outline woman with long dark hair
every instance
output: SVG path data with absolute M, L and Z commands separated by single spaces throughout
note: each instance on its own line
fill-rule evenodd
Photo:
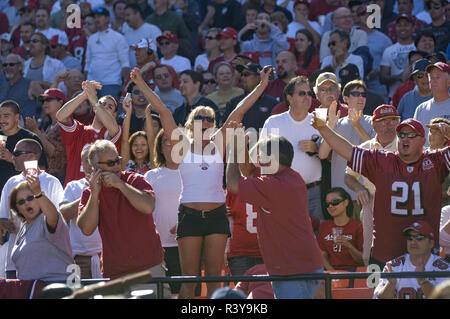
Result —
M 305 29 L 301 29 L 296 32 L 294 51 L 297 61 L 297 75 L 304 75 L 308 77 L 316 70 L 320 69 L 320 58 L 314 45 L 314 39 L 312 33 Z

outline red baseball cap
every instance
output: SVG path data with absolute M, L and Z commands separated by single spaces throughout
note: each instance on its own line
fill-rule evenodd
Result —
M 162 39 L 166 39 L 173 43 L 177 43 L 178 45 L 178 39 L 177 35 L 173 32 L 168 30 L 165 30 L 157 39 L 158 44 Z
M 417 133 L 421 135 L 423 138 L 425 135 L 425 131 L 423 125 L 418 121 L 414 119 L 410 118 L 401 122 L 396 128 L 396 132 L 399 132 L 401 128 L 405 126 L 409 126 L 411 128 Z
M 448 64 L 441 62 L 437 62 L 434 64 L 432 64 L 428 66 L 427 65 L 426 72 L 430 72 L 431 70 L 431 68 L 437 68 L 442 71 L 447 73 L 450 74 L 450 66 Z
M 424 236 L 428 237 L 432 239 L 434 238 L 434 233 L 432 228 L 429 223 L 423 220 L 420 220 L 415 222 L 411 225 L 406 228 L 402 231 L 405 236 L 411 231 L 415 231 L 420 234 Z
M 411 15 L 404 14 L 400 14 L 397 18 L 396 21 L 397 24 L 400 19 L 405 19 L 409 21 L 410 23 L 414 24 L 414 23 L 413 19 Z
M 60 89 L 54 88 L 49 88 L 51 89 L 47 89 L 44 93 L 40 95 L 40 99 L 43 100 L 49 98 L 58 98 L 65 102 L 66 98 L 64 94 Z
M 309 4 L 307 0 L 296 0 L 293 7 L 295 8 L 296 5 L 301 4 L 305 4 L 308 8 L 309 6 Z
M 68 46 L 69 44 L 68 38 L 67 37 L 64 32 L 64 34 L 56 35 L 55 35 L 51 38 L 49 42 L 51 46 L 61 45 Z
M 234 28 L 230 27 L 225 27 L 218 35 L 218 37 L 223 37 L 236 39 L 237 41 L 238 37 L 238 33 Z
M 400 117 L 395 107 L 391 105 L 384 104 L 379 106 L 373 111 L 373 116 L 372 121 L 377 121 L 382 120 L 388 118 L 400 118 Z

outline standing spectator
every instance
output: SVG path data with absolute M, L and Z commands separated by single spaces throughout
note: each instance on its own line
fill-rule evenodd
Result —
M 46 124 L 41 131 L 35 118 L 26 118 L 26 125 L 27 129 L 36 134 L 43 144 L 48 163 L 48 168 L 46 171 L 57 178 L 64 184 L 64 180 L 66 171 L 66 152 L 57 123 L 56 114 L 65 102 L 65 97 L 63 92 L 58 89 L 48 89 L 39 97 L 43 102 L 42 106 L 44 114 L 46 114 L 46 120 L 50 122 Z
M 242 52 L 257 52 L 261 66 L 263 67 L 267 65 L 275 65 L 277 54 L 281 52 L 289 49 L 289 44 L 286 39 L 286 37 L 276 25 L 271 24 L 270 17 L 266 12 L 261 12 L 257 15 L 256 24 L 256 31 L 252 40 L 244 41 L 242 44 Z
M 450 21 L 446 20 L 445 14 L 448 1 L 446 0 L 431 0 L 425 4 L 429 10 L 429 13 L 431 17 L 431 23 L 427 25 L 422 28 L 423 31 L 431 31 L 436 39 L 436 51 L 441 51 L 445 52 L 450 41 Z
M 205 48 L 206 52 L 197 56 L 194 65 L 194 69 L 197 73 L 208 69 L 210 63 L 221 55 L 221 52 L 219 48 L 220 42 L 218 36 L 222 29 L 214 28 L 210 28 L 207 32 L 204 38 L 205 44 Z
M 69 101 L 60 108 L 56 115 L 63 142 L 66 148 L 67 162 L 65 185 L 70 181 L 81 179 L 84 175 L 81 164 L 81 151 L 84 145 L 92 143 L 98 139 L 109 139 L 115 143 L 120 150 L 120 139 L 122 130 L 115 120 L 117 113 L 118 106 L 116 100 L 111 96 L 107 96 L 97 99 L 96 90 L 91 82 L 87 81 L 83 83 L 83 91 L 73 99 Z M 92 125 L 84 125 L 72 118 L 72 114 L 85 100 L 89 100 L 89 103 L 94 106 L 94 110 L 95 116 Z
M 176 233 L 173 229 L 177 223 L 178 210 L 180 197 L 182 190 L 182 184 L 178 165 L 173 161 L 171 156 L 172 148 L 170 141 L 164 133 L 162 129 L 157 135 L 155 141 L 155 168 L 145 174 L 145 178 L 152 186 L 155 196 L 155 208 L 153 213 L 156 229 L 160 235 L 162 245 L 165 252 L 164 257 L 164 261 L 167 268 L 166 272 L 166 276 L 181 276 L 181 271 L 180 258 Z M 170 286 L 172 294 L 179 294 L 181 283 L 170 283 Z
M 269 275 L 290 275 L 308 273 L 323 273 L 323 267 L 319 248 L 314 235 L 305 198 L 307 197 L 305 182 L 298 173 L 290 168 L 294 154 L 293 146 L 287 139 L 277 136 L 272 136 L 259 142 L 259 155 L 270 157 L 270 162 L 263 165 L 271 165 L 277 168 L 273 174 L 264 174 L 260 177 L 242 177 L 237 163 L 228 162 L 226 172 L 227 190 L 234 194 L 239 193 L 241 200 L 258 207 L 257 214 L 258 239 L 264 261 Z M 276 281 L 272 282 L 275 299 L 297 298 L 304 299 L 312 299 L 321 281 L 313 280 L 299 281 Z M 279 152 L 271 152 L 276 142 Z M 292 245 L 293 242 L 302 242 L 302 245 Z
M 157 26 L 144 22 L 143 15 L 140 8 L 137 4 L 128 4 L 125 9 L 125 19 L 126 23 L 123 27 L 123 33 L 130 47 L 138 43 L 141 39 L 146 38 L 152 41 L 152 42 L 156 42 L 156 38 L 161 35 L 161 30 Z M 130 50 L 129 58 L 131 69 L 137 65 L 136 59 L 133 52 Z
M 179 90 L 174 87 L 174 78 L 167 65 L 161 64 L 153 69 L 152 75 L 155 85 L 155 92 L 160 98 L 163 102 L 170 110 L 172 112 L 184 103 L 185 103 L 185 99 Z
M 23 77 L 24 61 L 19 55 L 15 54 L 8 55 L 3 63 L 3 72 L 7 83 L 0 86 L 0 101 L 13 100 L 17 102 L 21 107 L 20 114 L 22 118 L 31 117 L 36 115 L 36 101 L 30 98 L 28 94 L 31 81 Z
M 70 55 L 67 51 L 67 47 L 69 43 L 66 34 L 56 35 L 51 38 L 49 42 L 51 47 L 50 54 L 51 57 L 59 60 L 63 63 L 66 70 L 71 70 L 75 69 L 81 72 L 82 71 L 81 62 L 80 60 Z
M 308 202 L 308 209 L 310 216 L 320 219 L 324 219 L 321 207 L 321 199 L 320 188 L 322 169 L 320 161 L 317 155 L 319 149 L 318 146 L 319 133 L 308 124 L 313 116 L 307 112 L 311 108 L 312 92 L 307 78 L 303 76 L 292 78 L 285 88 L 284 92 L 289 111 L 284 113 L 270 116 L 265 122 L 262 130 L 260 134 L 260 141 L 268 136 L 272 130 L 278 128 L 279 135 L 287 139 L 294 147 L 293 152 L 293 158 L 290 167 L 301 175 L 302 179 L 306 185 Z
M 294 21 L 288 24 L 287 38 L 295 39 L 296 35 L 299 30 L 306 29 L 311 34 L 313 39 L 312 44 L 314 46 L 318 45 L 320 42 L 322 32 L 321 27 L 316 21 L 312 21 L 308 20 L 309 10 L 309 2 L 306 0 L 296 0 L 294 4 Z
M 81 163 L 86 176 L 81 179 L 72 181 L 67 184 L 64 190 L 64 197 L 60 205 L 60 211 L 69 226 L 70 239 L 72 248 L 72 255 L 76 264 L 80 267 L 81 273 L 80 275 L 81 279 L 102 278 L 101 274 L 100 255 L 102 251 L 102 244 L 100 235 L 97 228 L 90 236 L 85 236 L 81 231 L 76 222 L 78 213 L 78 207 L 81 199 L 82 193 L 88 186 L 88 180 L 92 172 L 92 167 L 88 161 L 88 154 L 91 144 L 88 144 L 83 147 L 81 154 Z
M 413 118 L 417 107 L 422 103 L 429 100 L 433 97 L 428 76 L 426 69 L 431 63 L 427 59 L 422 59 L 415 62 L 413 66 L 413 70 L 411 75 L 415 83 L 415 86 L 413 90 L 405 94 L 400 101 L 397 109 L 400 116 L 402 121 L 408 118 Z
M 65 92 L 63 91 L 66 97 L 66 101 L 71 99 L 73 95 L 82 89 L 82 83 L 85 79 L 84 74 L 80 72 L 80 71 L 76 69 L 72 69 L 72 70 L 61 73 L 57 76 L 51 86 L 51 88 L 57 88 L 61 87 Z
M 35 29 L 35 25 L 34 24 L 30 22 L 26 22 L 20 26 L 20 33 L 21 45 L 16 47 L 13 49 L 13 53 L 18 54 L 24 59 L 26 60 L 30 58 L 31 38 L 33 34 Z
M 35 19 L 36 27 L 35 33 L 42 33 L 49 41 L 53 36 L 62 34 L 65 32 L 58 29 L 52 28 L 50 26 L 50 16 L 49 11 L 43 8 L 41 8 L 37 10 L 36 11 Z
M 206 15 L 204 19 L 198 28 L 200 32 L 207 26 L 220 28 L 231 27 L 239 31 L 243 26 L 244 17 L 243 16 L 241 4 L 235 0 L 210 0 L 207 5 L 207 11 Z
M 164 31 L 163 34 L 157 37 L 157 44 L 160 49 L 163 56 L 160 63 L 169 65 L 173 67 L 177 73 L 187 70 L 191 70 L 191 63 L 189 59 L 185 57 L 176 54 L 179 48 L 179 43 L 177 35 L 171 31 Z
M 334 11 L 332 15 L 332 21 L 336 28 L 344 31 L 348 33 L 350 38 L 350 45 L 348 49 L 350 53 L 354 51 L 359 47 L 368 45 L 367 34 L 362 30 L 353 27 L 353 21 L 352 17 L 351 12 L 348 8 L 342 7 Z M 329 47 L 331 31 L 323 33 L 320 45 L 320 60 L 323 61 L 325 57 L 332 54 Z
M 398 6 L 398 12 L 400 16 L 404 14 L 409 16 L 412 21 L 414 28 L 413 38 L 415 38 L 417 33 L 426 25 L 426 22 L 418 19 L 413 15 L 412 16 L 412 11 L 414 7 L 414 0 L 397 0 Z M 391 39 L 392 43 L 396 43 L 398 41 L 396 29 L 396 22 L 392 22 L 387 25 L 385 30 L 385 34 Z
M 448 271 L 450 265 L 444 260 L 432 253 L 435 243 L 438 239 L 434 234 L 434 229 L 425 221 L 420 220 L 413 223 L 402 231 L 402 235 L 406 238 L 406 253 L 387 262 L 382 272 L 394 273 L 401 272 L 411 272 Z M 374 292 L 374 298 L 379 299 L 425 299 L 429 298 L 435 287 L 440 283 L 446 280 L 446 278 L 428 278 L 424 277 L 416 278 L 382 278 Z
M 403 74 L 408 58 L 408 54 L 416 49 L 412 35 L 414 31 L 414 26 L 410 17 L 406 15 L 400 15 L 396 20 L 396 29 L 398 38 L 398 42 L 385 49 L 380 65 L 380 82 L 388 86 L 389 89 L 388 94 L 389 98 L 392 98 L 395 91 L 404 79 Z
M 91 147 L 89 151 L 89 162 L 95 169 L 89 180 L 89 187 L 83 191 L 78 211 L 77 223 L 84 235 L 91 235 L 98 228 L 102 241 L 102 277 L 114 279 L 129 274 L 149 269 L 154 277 L 165 277 L 162 265 L 164 255 L 159 235 L 156 231 L 152 214 L 154 210 L 155 198 L 152 188 L 141 175 L 134 173 L 121 171 L 120 164 L 120 158 L 113 143 L 105 140 L 98 140 Z
M 125 19 L 125 9 L 127 5 L 127 2 L 123 0 L 119 0 L 114 2 L 113 9 L 114 15 L 114 19 L 111 24 L 112 29 L 118 32 L 123 34 L 123 28 L 126 22 Z
M 215 64 L 219 62 L 227 62 L 231 64 L 232 60 L 236 57 L 241 50 L 237 31 L 230 27 L 226 27 L 218 34 L 219 44 L 219 48 L 222 53 L 222 55 L 211 61 L 208 68 L 209 71 L 213 72 Z
M 168 0 L 154 0 L 153 2 L 155 11 L 146 18 L 145 22 L 155 25 L 163 32 L 166 31 L 170 31 L 176 34 L 178 38 L 183 39 L 189 39 L 189 31 L 182 17 L 174 11 L 168 9 Z
M 318 243 L 322 253 L 323 261 L 325 270 L 335 270 L 356 271 L 357 267 L 363 265 L 363 229 L 361 223 L 352 218 L 353 208 L 351 197 L 342 187 L 336 187 L 329 190 L 324 196 L 325 206 L 332 219 L 323 222 L 320 225 L 318 236 Z
M 307 30 L 304 29 L 296 31 L 295 40 L 294 53 L 296 57 L 297 65 L 297 75 L 303 75 L 308 77 L 312 75 L 312 73 L 320 68 L 320 58 L 316 48 L 312 34 Z
M 285 87 L 290 80 L 296 76 L 296 68 L 297 64 L 295 55 L 289 51 L 282 51 L 277 55 L 276 60 L 276 67 L 277 79 L 272 80 L 269 84 L 266 90 L 266 94 L 270 95 L 279 101 L 284 99 L 283 95 L 283 91 Z
M 421 104 L 417 107 L 413 118 L 423 123 L 429 123 L 434 118 L 440 117 L 450 119 L 450 96 L 449 92 L 450 84 L 449 78 L 450 74 L 450 66 L 442 62 L 438 62 L 429 66 L 425 69 L 429 75 L 431 90 L 433 94 L 432 98 Z M 430 142 L 426 141 L 426 146 L 428 146 Z M 426 135 L 428 132 L 428 128 L 425 129 Z
M 22 232 L 17 233 L 19 223 L 19 219 L 11 214 L 10 208 L 14 208 L 14 205 L 10 205 L 8 196 L 16 186 L 28 179 L 24 165 L 24 161 L 38 160 L 42 155 L 42 148 L 37 140 L 26 138 L 18 141 L 14 148 L 13 155 L 14 167 L 20 174 L 12 176 L 8 179 L 3 188 L 0 203 L 0 218 L 3 228 L 6 224 L 9 228 L 10 236 L 8 246 L 8 250 L 6 266 L 7 279 L 16 279 L 16 269 L 15 260 L 11 260 L 13 249 L 18 246 L 15 245 L 16 235 L 19 240 L 25 234 Z M 62 201 L 63 191 L 61 184 L 58 179 L 42 170 L 38 169 L 38 177 L 40 181 L 41 190 L 56 207 L 59 207 L 59 203 Z M 69 257 L 70 255 L 70 243 L 69 245 Z M 43 195 L 41 194 L 34 193 L 37 195 Z
M 102 83 L 102 88 L 99 95 L 111 95 L 117 98 L 121 92 L 122 80 L 128 76 L 130 70 L 129 57 L 128 53 L 129 47 L 124 36 L 109 28 L 110 17 L 108 9 L 100 8 L 94 12 L 94 16 L 97 32 L 88 38 L 86 53 L 86 58 L 85 71 L 88 80 L 97 81 Z
M 24 7 L 25 3 L 25 0 L 15 0 L 11 2 L 10 1 L 9 6 L 8 6 L 2 10 L 6 15 L 7 16 L 7 20 L 11 26 L 15 26 L 19 25 L 20 21 L 20 10 Z
M 146 108 L 148 103 L 145 97 L 140 89 L 131 81 L 129 87 L 128 85 L 127 93 L 131 93 L 131 107 L 129 117 L 131 123 L 128 126 L 127 136 L 131 135 L 138 131 L 142 131 L 143 129 L 146 117 Z M 122 108 L 124 113 L 118 117 L 117 122 L 119 125 L 123 126 L 124 118 L 126 118 L 126 111 Z
M 184 98 L 187 101 L 173 111 L 173 117 L 178 126 L 179 124 L 184 125 L 186 121 L 188 116 L 192 110 L 199 106 L 207 106 L 211 107 L 215 111 L 219 110 L 218 109 L 214 102 L 209 99 L 204 97 L 200 94 L 202 87 L 203 83 L 203 79 L 202 75 L 194 71 L 190 70 L 186 70 L 180 73 L 180 91 Z M 215 120 L 219 122 L 220 118 Z
M 427 31 L 420 31 L 415 38 L 415 45 L 418 51 L 426 52 L 430 55 L 431 55 L 436 52 L 436 39 L 432 32 L 429 30 Z

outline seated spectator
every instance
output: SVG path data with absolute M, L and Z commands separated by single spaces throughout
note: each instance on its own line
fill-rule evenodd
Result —
M 295 35 L 295 40 L 294 53 L 296 57 L 297 65 L 297 75 L 303 75 L 309 77 L 315 71 L 320 68 L 320 59 L 315 46 L 312 34 L 307 30 L 298 30 Z
M 437 41 L 436 46 L 436 51 L 441 51 L 445 52 L 448 44 L 450 41 L 450 21 L 446 20 L 446 9 L 448 2 L 447 0 L 431 0 L 425 3 L 431 18 L 431 22 L 422 28 L 422 31 L 431 31 Z
M 82 89 L 82 82 L 86 79 L 83 73 L 76 69 L 73 69 L 68 71 L 61 73 L 56 77 L 51 86 L 51 88 L 61 88 L 66 96 L 66 100 L 69 100 L 74 94 Z
M 29 91 L 31 82 L 32 81 L 23 77 L 24 61 L 18 54 L 9 54 L 3 62 L 3 72 L 7 82 L 0 86 L 0 101 L 13 100 L 17 102 L 21 107 L 21 114 L 22 118 L 36 116 L 36 100 L 29 97 Z
M 330 66 L 334 69 L 339 81 L 340 81 L 339 77 L 338 77 L 340 69 L 342 68 L 343 64 L 350 63 L 356 65 L 358 68 L 359 74 L 362 80 L 364 77 L 364 66 L 362 58 L 359 56 L 349 53 L 350 43 L 350 39 L 349 35 L 346 31 L 340 30 L 335 30 L 330 33 L 328 46 L 330 50 L 331 55 L 325 57 L 322 61 L 321 68 L 328 66 Z
M 433 96 L 430 85 L 428 75 L 426 71 L 427 66 L 431 64 L 428 60 L 422 59 L 415 62 L 413 66 L 413 70 L 411 76 L 415 84 L 414 89 L 406 93 L 401 99 L 397 109 L 402 121 L 408 118 L 413 118 L 416 108 L 422 103 L 432 98 Z
M 208 69 L 209 71 L 213 72 L 215 64 L 219 62 L 226 62 L 231 63 L 233 59 L 237 56 L 241 49 L 238 36 L 239 36 L 236 30 L 230 27 L 226 27 L 218 34 L 219 44 L 219 48 L 222 53 L 223 54 L 214 60 L 210 61 Z
M 256 31 L 252 40 L 244 41 L 242 44 L 242 52 L 257 52 L 261 66 L 263 67 L 267 65 L 275 65 L 277 54 L 281 52 L 289 49 L 289 44 L 286 40 L 286 36 L 282 33 L 280 29 L 271 23 L 269 15 L 263 11 L 257 14 L 256 25 Z
M 17 275 L 17 279 L 26 280 L 36 280 L 51 281 L 66 280 L 68 275 L 67 270 L 67 266 L 73 264 L 72 252 L 68 227 L 63 217 L 52 202 L 41 189 L 39 177 L 31 175 L 26 175 L 26 181 L 13 188 L 9 197 L 9 205 L 13 214 L 19 218 L 23 222 L 18 232 L 11 255 L 11 258 L 16 267 Z
M 76 69 L 82 72 L 81 61 L 67 53 L 67 48 L 69 42 L 67 36 L 65 34 L 53 36 L 50 40 L 50 56 L 61 61 L 64 65 L 67 71 L 68 70 Z
M 39 126 L 35 118 L 26 117 L 26 125 L 27 129 L 36 134 L 43 144 L 48 163 L 48 167 L 46 171 L 60 180 L 61 183 L 64 183 L 66 168 L 66 152 L 57 123 L 56 114 L 65 102 L 65 97 L 62 91 L 58 89 L 48 89 L 39 97 L 43 103 L 42 108 L 46 118 L 41 128 Z
M 242 27 L 239 32 L 239 38 L 243 41 L 251 40 L 253 37 L 256 27 L 255 23 L 257 15 L 259 11 L 259 7 L 255 4 L 254 5 L 253 3 L 249 1 L 243 4 L 243 13 L 245 17 L 245 26 Z
M 270 15 L 275 12 L 281 12 L 285 15 L 288 20 L 289 24 L 293 20 L 291 12 L 285 8 L 281 6 L 277 5 L 277 1 L 275 0 L 264 0 L 260 8 L 261 10 L 269 15 Z
M 309 9 L 310 3 L 306 0 L 296 0 L 294 4 L 294 20 L 288 26 L 288 30 L 286 34 L 287 38 L 296 39 L 299 30 L 303 30 L 306 29 L 310 34 L 312 39 L 311 43 L 315 48 L 320 42 L 322 32 L 320 24 L 317 22 L 308 20 L 309 13 Z
M 392 273 L 409 272 L 448 271 L 450 266 L 447 262 L 436 255 L 432 254 L 432 249 L 434 246 L 434 240 L 435 236 L 431 226 L 425 221 L 417 221 L 407 227 L 402 232 L 406 240 L 406 249 L 407 253 L 387 262 L 382 272 Z M 382 278 L 379 283 L 374 292 L 374 298 L 379 299 L 428 299 L 436 286 L 447 279 L 443 277 L 436 278 L 430 277 L 410 278 Z
M 274 295 L 272 286 L 270 282 L 263 282 L 259 281 L 251 282 L 243 281 L 236 284 L 235 289 L 240 290 L 247 295 L 247 299 L 274 299 Z M 247 270 L 244 274 L 245 276 L 264 275 L 268 275 L 267 269 L 264 264 L 258 264 Z
M 327 220 L 320 224 L 318 236 L 318 242 L 322 252 L 323 261 L 325 270 L 336 270 L 355 271 L 357 267 L 363 265 L 362 251 L 363 249 L 363 230 L 361 222 L 351 218 L 353 214 L 353 205 L 351 197 L 343 188 L 336 187 L 329 190 L 324 196 L 325 206 L 333 220 Z
M 282 33 L 282 34 L 286 35 L 288 29 L 287 28 L 289 23 L 286 17 L 282 12 L 278 11 L 277 12 L 273 12 L 270 16 L 270 18 L 273 24 L 279 28 Z
M 417 34 L 417 35 L 414 42 L 417 50 L 431 54 L 435 53 L 436 49 L 436 39 L 431 31 L 422 31 Z
M 13 27 L 12 28 L 10 32 L 15 47 L 21 46 L 20 45 L 20 40 L 21 26 L 26 23 L 32 23 L 34 27 L 32 31 L 35 32 L 35 13 L 38 8 L 38 3 L 33 3 L 31 2 L 26 5 L 22 6 L 19 10 L 19 24 Z
M 169 66 L 162 64 L 160 64 L 153 69 L 152 73 L 152 77 L 155 84 L 155 88 L 154 91 L 171 111 L 172 112 L 184 103 L 185 103 L 185 99 L 179 90 L 175 88 L 175 81 L 174 77 L 178 77 L 175 72 L 172 73 Z
M 202 88 L 201 93 L 204 96 L 208 95 L 216 91 L 217 89 L 217 84 L 215 76 L 215 74 L 207 70 L 200 72 L 202 76 L 203 80 L 203 84 Z
M 420 20 L 412 14 L 414 6 L 414 0 L 397 0 L 398 6 L 398 14 L 400 15 L 404 14 L 410 16 L 414 26 L 414 30 L 413 37 L 416 37 L 416 34 L 419 33 L 422 28 L 427 23 L 421 20 Z M 392 43 L 396 43 L 398 41 L 396 27 L 396 23 L 391 21 L 386 27 L 385 32 L 387 36 L 391 39 Z
M 64 198 L 60 205 L 60 211 L 65 220 L 69 225 L 69 231 L 72 250 L 72 255 L 76 264 L 79 266 L 81 271 L 80 276 L 81 279 L 85 279 L 102 278 L 101 274 L 100 255 L 102 251 L 102 242 L 97 228 L 91 236 L 85 236 L 76 223 L 79 204 L 83 190 L 88 187 L 88 179 L 92 173 L 92 167 L 88 161 L 88 154 L 91 144 L 88 144 L 83 147 L 81 154 L 82 166 L 86 176 L 79 180 L 74 180 L 68 183 L 64 190 Z
M 30 56 L 31 38 L 33 34 L 35 29 L 35 25 L 31 22 L 23 23 L 20 27 L 20 33 L 21 45 L 16 47 L 13 49 L 13 53 L 20 55 L 22 58 L 26 60 L 30 58 Z
M 284 89 L 289 81 L 296 76 L 296 68 L 297 64 L 295 55 L 289 51 L 282 51 L 277 55 L 276 62 L 276 68 L 277 78 L 271 81 L 270 81 L 269 85 L 266 90 L 266 94 L 270 95 L 279 101 L 283 100 L 283 93 Z
M 11 43 L 11 38 L 9 34 L 8 33 L 4 33 L 0 35 L 0 57 L 2 61 L 6 58 L 6 56 L 12 53 L 14 47 L 12 41 Z
M 169 31 L 164 31 L 162 35 L 157 38 L 157 44 L 160 49 L 163 56 L 160 63 L 169 65 L 173 67 L 177 73 L 179 73 L 185 70 L 191 70 L 191 63 L 189 59 L 183 56 L 177 55 L 177 53 L 179 46 L 178 39 L 177 35 L 173 32 Z
M 205 97 L 209 99 L 215 103 L 218 107 L 221 119 L 224 119 L 224 114 L 226 110 L 226 104 L 233 98 L 244 93 L 244 90 L 233 85 L 233 67 L 229 63 L 225 62 L 220 62 L 215 65 L 214 72 L 215 77 L 217 81 L 218 86 L 218 90 L 213 92 Z
M 42 7 L 36 10 L 35 18 L 36 28 L 35 33 L 42 33 L 49 41 L 53 36 L 58 35 L 62 35 L 65 33 L 62 30 L 50 27 L 50 14 L 48 10 Z
M 204 41 L 205 54 L 204 52 L 196 57 L 194 65 L 194 71 L 200 72 L 208 69 L 210 63 L 221 55 L 220 46 L 220 42 L 218 36 L 222 29 L 216 28 L 212 28 L 207 31 Z

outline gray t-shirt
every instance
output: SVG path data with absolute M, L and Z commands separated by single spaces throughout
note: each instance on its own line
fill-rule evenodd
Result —
M 12 260 L 16 267 L 18 279 L 27 280 L 59 281 L 65 280 L 69 274 L 66 272 L 67 266 L 74 263 L 72 256 L 72 252 L 68 227 L 62 215 L 59 213 L 58 221 L 55 232 L 50 233 L 47 226 L 45 214 L 41 213 L 32 223 L 23 222 L 17 235 L 14 247 L 12 251 Z
M 353 200 L 355 199 L 355 193 L 346 186 L 344 181 L 347 162 L 346 160 L 335 152 L 333 151 L 331 161 L 331 183 L 332 187 L 343 187 L 351 195 Z M 334 129 L 334 131 L 348 140 L 351 144 L 355 145 L 359 145 L 363 142 L 362 140 L 352 126 L 348 117 L 344 117 L 339 119 Z M 362 127 L 365 131 L 372 139 L 376 134 L 372 126 L 372 117 L 367 115 L 363 115 L 363 118 L 360 119 L 360 123 Z
M 43 81 L 43 65 L 40 67 L 35 69 L 30 67 L 24 77 L 32 81 Z
M 429 123 L 432 119 L 439 117 L 445 118 L 450 120 L 450 97 L 446 101 L 440 102 L 435 102 L 434 98 L 431 98 L 418 106 L 416 110 L 414 115 L 414 119 L 419 120 L 424 126 L 426 139 L 426 147 L 430 146 L 429 145 L 428 138 L 428 133 L 429 129 L 425 125 Z

